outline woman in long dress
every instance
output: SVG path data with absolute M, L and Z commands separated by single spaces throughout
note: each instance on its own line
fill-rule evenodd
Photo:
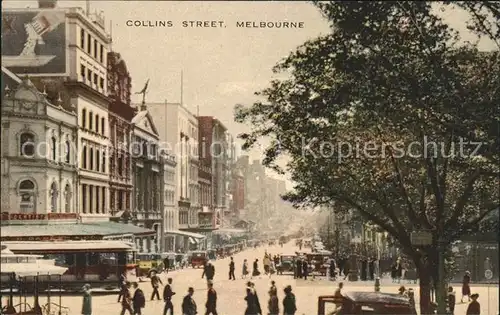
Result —
M 244 280 L 249 273 L 248 270 L 248 263 L 246 259 L 244 259 L 242 270 L 242 277 Z
M 468 271 L 466 271 L 464 277 L 463 276 L 462 289 L 462 297 L 461 301 L 463 304 L 463 300 L 467 295 L 469 303 L 471 301 L 471 297 L 470 280 L 471 282 L 470 272 Z

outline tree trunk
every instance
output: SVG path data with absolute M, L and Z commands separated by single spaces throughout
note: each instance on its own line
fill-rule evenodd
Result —
M 416 268 L 418 268 L 420 299 L 420 314 L 425 315 L 432 314 L 431 301 L 431 277 L 429 268 L 430 267 L 426 264 Z

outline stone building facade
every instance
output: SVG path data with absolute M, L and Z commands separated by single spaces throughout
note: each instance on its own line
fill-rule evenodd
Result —
M 66 110 L 58 104 L 53 104 L 48 101 L 44 92 L 37 89 L 28 77 L 21 79 L 2 67 L 2 81 L 6 80 L 12 84 L 6 86 L 2 97 L 1 116 L 2 128 L 1 183 L 2 191 L 1 206 L 2 212 L 17 213 L 35 213 L 39 214 L 58 213 L 76 213 L 78 202 L 76 191 L 78 186 L 77 177 L 78 150 L 77 143 L 77 117 L 75 112 Z
M 134 199 L 133 210 L 131 214 L 132 221 L 135 225 L 156 231 L 156 237 L 136 238 L 136 245 L 139 250 L 143 252 L 158 252 L 162 251 L 162 245 L 160 241 L 162 238 L 164 204 L 163 203 L 163 197 L 164 193 L 162 192 L 164 171 L 161 156 L 159 150 L 159 136 L 150 113 L 143 103 L 132 120 L 133 130 L 132 142 L 130 146 L 133 159 L 132 170 L 134 193 Z
M 127 220 L 131 215 L 133 191 L 132 180 L 132 159 L 130 153 L 130 143 L 132 136 L 132 120 L 135 114 L 134 110 L 131 106 L 131 78 L 125 62 L 119 53 L 114 52 L 110 52 L 107 57 L 108 65 L 107 73 L 108 83 L 108 91 L 111 101 L 109 108 L 110 149 L 108 153 L 109 157 L 110 171 L 110 208 L 112 216 Z

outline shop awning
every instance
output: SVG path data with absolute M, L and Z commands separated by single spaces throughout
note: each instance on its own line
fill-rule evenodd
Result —
M 219 229 L 212 232 L 215 234 L 242 234 L 247 232 L 246 230 L 242 229 L 237 229 L 225 228 L 221 228 L 223 229 Z
M 128 224 L 106 221 L 104 222 L 80 223 L 48 224 L 32 225 L 3 225 L 0 230 L 0 237 L 4 240 L 8 240 L 14 238 L 22 238 L 51 237 L 71 237 L 79 236 L 83 237 L 88 236 L 106 236 L 131 234 L 144 236 L 147 235 L 155 235 L 156 231 Z
M 65 273 L 68 268 L 61 267 L 42 263 L 6 263 L 1 265 L 1 273 L 14 273 L 19 276 L 32 276 L 48 274 L 53 275 L 61 275 Z
M 177 231 L 168 231 L 164 232 L 167 234 L 171 234 L 184 236 L 191 237 L 197 239 L 204 239 L 205 237 L 204 235 L 196 233 L 192 233 L 192 232 L 176 230 Z
M 124 251 L 133 250 L 133 245 L 131 244 L 119 241 L 55 241 L 51 242 L 37 241 L 30 242 L 30 241 L 13 242 L 9 241 L 3 241 L 2 244 L 7 246 L 8 249 L 15 253 L 29 253 L 66 252 L 74 252 L 78 251 L 97 252 Z

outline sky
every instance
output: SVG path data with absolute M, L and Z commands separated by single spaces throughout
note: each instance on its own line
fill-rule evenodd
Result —
M 315 7 L 305 2 L 254 2 L 136 1 L 90 1 L 90 11 L 104 12 L 107 31 L 112 33 L 113 41 L 112 50 L 120 53 L 125 60 L 133 81 L 133 92 L 139 91 L 150 78 L 147 102 L 178 102 L 182 101 L 194 114 L 206 115 L 215 116 L 225 124 L 233 136 L 249 129 L 233 121 L 233 108 L 235 104 L 252 104 L 256 99 L 254 92 L 266 87 L 273 76 L 271 69 L 277 62 L 307 40 L 329 32 L 328 24 Z M 304 22 L 304 29 L 280 29 L 236 28 L 236 21 L 277 21 Z M 466 31 L 465 22 L 468 18 L 464 11 L 457 10 L 442 12 L 444 18 L 461 31 L 465 40 L 474 40 Z M 185 20 L 224 21 L 227 28 L 181 28 L 181 22 Z M 126 25 L 128 20 L 152 21 L 159 20 L 171 20 L 175 26 L 169 28 L 161 27 L 131 27 Z M 23 1 L 2 0 L 3 7 L 37 7 L 37 1 Z M 58 7 L 86 7 L 86 1 L 58 1 Z M 251 159 L 258 159 L 262 150 L 257 149 L 250 152 Z M 140 102 L 140 96 L 135 94 L 132 102 Z M 181 71 L 183 80 L 181 94 Z M 485 43 L 486 49 L 491 44 Z M 292 188 L 288 181 L 287 187 Z

